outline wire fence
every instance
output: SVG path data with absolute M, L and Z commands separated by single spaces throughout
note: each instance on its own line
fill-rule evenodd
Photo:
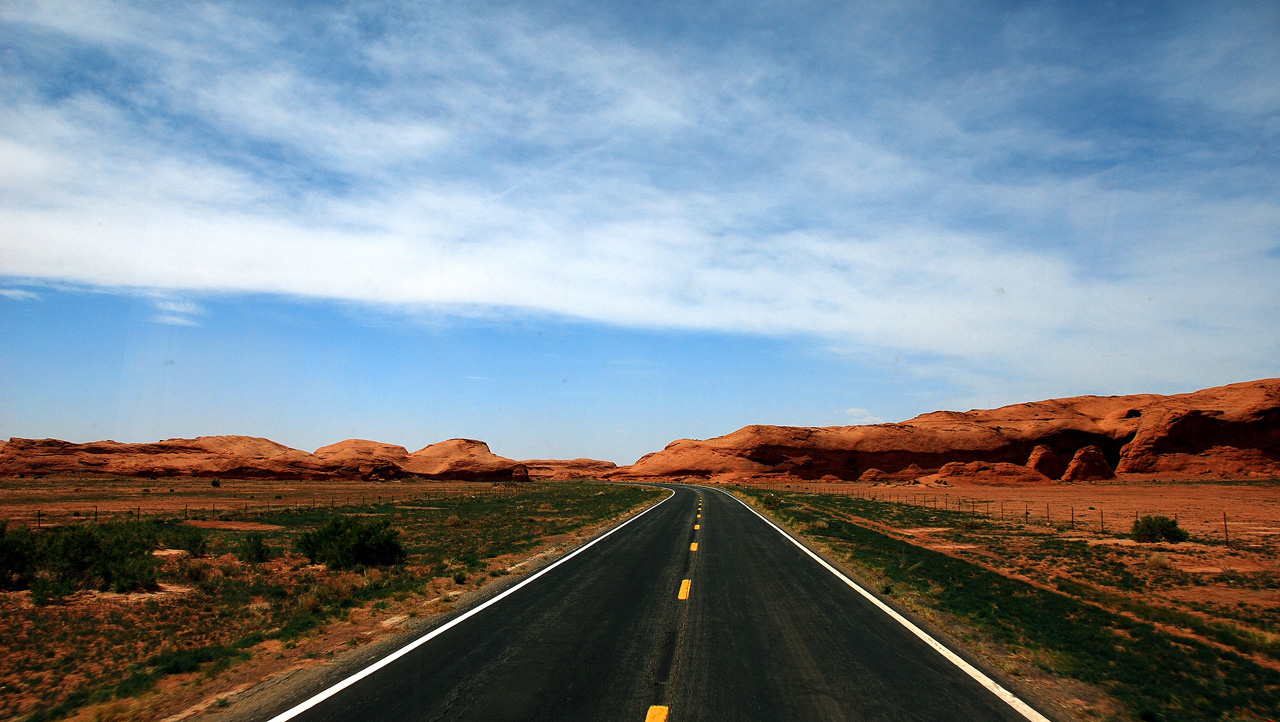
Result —
M 1114 513 L 1109 516 L 1100 502 L 1059 504 L 985 499 L 964 496 L 958 493 L 875 488 L 842 484 L 735 482 L 734 487 L 768 491 L 787 491 L 846 496 L 879 503 L 908 505 L 966 514 L 991 521 L 1009 522 L 1056 531 L 1090 531 L 1102 534 L 1123 534 L 1129 531 L 1129 525 L 1141 516 L 1160 514 L 1178 521 L 1178 512 L 1164 513 L 1160 510 L 1133 511 L 1132 515 Z M 1228 513 L 1223 510 L 1221 525 L 1213 524 L 1196 531 L 1207 540 L 1221 540 L 1229 546 L 1250 530 L 1237 527 L 1233 529 Z M 1272 543 L 1271 537 L 1254 534 L 1261 543 Z
M 337 493 L 302 495 L 291 495 L 288 499 L 280 498 L 247 500 L 230 496 L 193 502 L 167 499 L 156 504 L 113 502 L 56 504 L 56 508 L 28 504 L 9 508 L 1 521 L 37 528 L 92 522 L 158 520 L 213 520 L 232 521 L 275 514 L 308 512 L 325 509 L 337 512 L 349 512 L 380 507 L 428 504 L 433 501 L 462 498 L 505 498 L 546 490 L 551 484 L 536 482 L 522 482 L 518 484 L 454 483 L 398 493 Z

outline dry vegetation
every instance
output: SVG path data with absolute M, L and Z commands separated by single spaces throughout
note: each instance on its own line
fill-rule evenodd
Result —
M 276 482 L 223 481 L 215 488 L 205 479 L 112 480 L 97 488 L 80 478 L 0 481 L 0 516 L 10 519 L 7 534 L 11 541 L 41 520 L 31 537 L 51 541 L 64 532 L 49 527 L 112 529 L 156 542 L 147 560 L 155 574 L 111 586 L 90 572 L 76 576 L 67 596 L 42 599 L 27 589 L 0 592 L 0 639 L 5 640 L 5 654 L 0 655 L 0 718 L 43 720 L 65 717 L 158 719 L 210 701 L 235 686 L 294 667 L 320 663 L 346 647 L 362 644 L 410 619 L 448 611 L 456 597 L 502 575 L 521 572 L 521 562 L 660 495 L 654 490 L 582 483 L 532 484 L 517 488 L 488 485 L 337 484 L 283 485 Z M 18 575 L 6 580 L 11 589 L 54 574 L 48 560 L 24 580 Z M 299 550 L 330 564 L 316 564 Z

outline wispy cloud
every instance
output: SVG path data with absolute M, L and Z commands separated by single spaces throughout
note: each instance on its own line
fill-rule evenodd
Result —
M 263 292 L 349 300 L 408 311 L 466 309 L 554 314 L 612 324 L 812 336 L 837 353 L 908 354 L 917 373 L 939 373 L 976 388 L 985 382 L 1097 389 L 1205 384 L 1273 373 L 1280 337 L 1274 228 L 1280 227 L 1274 63 L 1274 6 L 1186 9 L 1132 38 L 1106 42 L 1109 20 L 1036 12 L 1000 16 L 975 7 L 973 27 L 899 8 L 827 18 L 768 16 L 768 7 L 745 5 L 741 14 L 806 39 L 798 46 L 737 27 L 708 39 L 592 24 L 498 7 L 464 10 L 452 5 L 392 5 L 389 19 L 360 9 L 280 11 L 274 16 L 237 6 L 54 5 L 13 3 L 1 15 L 8 54 L 0 96 L 0 274 L 170 293 Z M 158 307 L 158 322 L 191 324 L 200 311 Z
M 151 318 L 153 322 L 167 325 L 186 326 L 196 326 L 200 325 L 194 317 L 205 313 L 205 309 L 198 304 L 190 301 L 161 297 L 152 297 L 152 304 L 159 313 Z
M 866 409 L 856 408 L 845 409 L 845 413 L 849 418 L 850 425 L 866 425 L 883 423 L 884 419 L 874 415 Z
M 0 296 L 9 300 L 16 301 L 28 301 L 39 300 L 40 296 L 34 292 L 22 289 L 0 288 Z

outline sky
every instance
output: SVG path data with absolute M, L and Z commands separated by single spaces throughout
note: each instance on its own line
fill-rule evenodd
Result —
M 303 2 L 6 2 L 0 5 L 0 437 L 138 441 L 228 433 L 264 436 L 307 451 L 348 437 L 373 438 L 414 449 L 451 437 L 479 438 L 509 458 L 602 458 L 625 464 L 678 438 L 708 438 L 754 423 L 826 426 L 897 421 L 940 408 L 961 410 L 1079 394 L 1175 393 L 1280 374 L 1280 4 L 1256 3 Z

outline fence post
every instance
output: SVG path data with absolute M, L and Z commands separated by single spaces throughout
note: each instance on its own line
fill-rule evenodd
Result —
M 37 529 L 41 528 L 41 511 L 37 508 L 36 513 Z
M 1224 537 L 1224 541 L 1227 546 L 1230 546 L 1228 527 L 1227 516 L 1226 512 L 1224 510 L 1223 515 Z

